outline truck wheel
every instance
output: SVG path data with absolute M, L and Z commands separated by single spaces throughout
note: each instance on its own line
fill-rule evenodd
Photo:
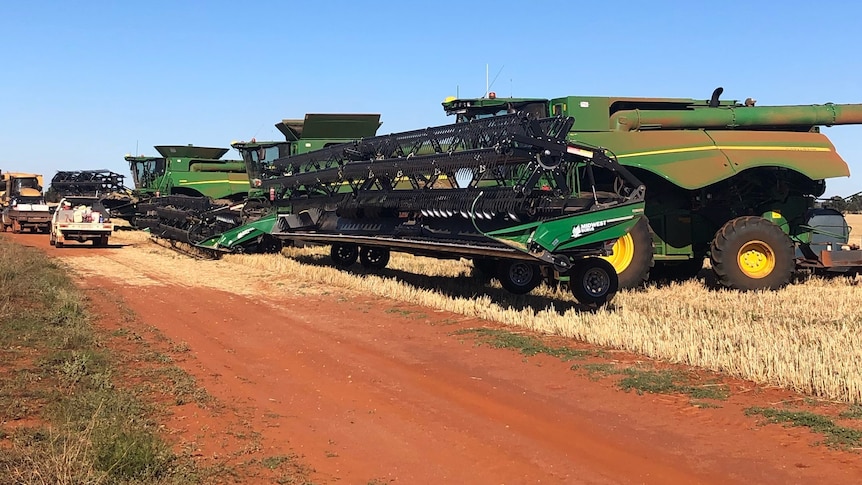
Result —
M 384 269 L 390 260 L 390 249 L 373 247 L 362 247 L 359 252 L 359 259 L 362 266 L 369 269 Z
M 619 288 L 619 278 L 612 265 L 603 258 L 589 257 L 577 262 L 575 267 L 570 272 L 569 285 L 573 295 L 579 303 L 594 309 L 604 305 L 611 301 Z
M 353 244 L 332 244 L 330 255 L 335 265 L 340 268 L 346 268 L 355 263 L 358 257 L 358 247 Z
M 14 220 L 12 222 L 12 232 L 16 234 L 21 233 L 21 226 L 19 222 L 20 221 Z
M 644 285 L 649 278 L 651 268 L 654 264 L 653 255 L 653 244 L 652 231 L 646 218 L 642 217 L 626 235 L 616 241 L 613 247 L 613 254 L 602 258 L 609 262 L 617 272 L 620 288 L 635 288 Z
M 94 244 L 100 247 L 106 247 L 108 246 L 109 236 L 100 236 L 99 238 L 94 240 Z
M 58 239 L 58 240 L 55 241 L 55 247 L 58 248 L 62 248 L 64 245 L 64 243 Z
M 514 294 L 524 294 L 528 293 L 538 286 L 542 281 L 542 274 L 540 268 L 536 264 L 524 261 L 512 260 L 499 263 L 497 276 L 501 283 L 504 289 Z
M 778 226 L 761 217 L 745 216 L 728 221 L 717 233 L 711 245 L 710 259 L 713 270 L 720 284 L 726 287 L 740 290 L 777 289 L 789 284 L 795 267 L 793 242 Z

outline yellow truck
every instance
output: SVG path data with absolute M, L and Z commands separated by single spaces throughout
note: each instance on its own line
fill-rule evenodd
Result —
M 99 197 L 66 197 L 61 200 L 54 213 L 51 222 L 50 239 L 49 243 L 60 249 L 68 241 L 76 241 L 81 242 L 92 241 L 94 246 L 104 247 L 108 245 L 109 238 L 114 230 L 114 224 L 110 222 L 107 212 L 100 202 Z
M 42 194 L 43 176 L 39 174 L 4 172 L 0 172 L 0 209 L 2 213 L 0 220 L 3 232 L 10 228 L 15 234 L 27 230 L 31 232 L 49 232 L 51 220 L 51 211 Z

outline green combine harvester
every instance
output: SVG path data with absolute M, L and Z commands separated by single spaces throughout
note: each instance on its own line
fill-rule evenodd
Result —
M 815 200 L 825 192 L 825 178 L 849 176 L 849 168 L 826 136 L 820 133 L 820 126 L 862 123 L 862 104 L 831 104 L 807 106 L 755 106 L 755 101 L 720 100 L 721 87 L 708 99 L 567 96 L 559 98 L 504 98 L 448 99 L 442 104 L 446 113 L 455 116 L 459 124 L 522 111 L 537 117 L 572 116 L 575 120 L 566 136 L 567 141 L 605 149 L 647 186 L 646 218 L 616 243 L 609 259 L 619 274 L 621 287 L 637 287 L 651 276 L 690 278 L 703 268 L 704 257 L 708 257 L 719 282 L 726 287 L 746 290 L 779 288 L 789 282 L 795 270 L 803 268 L 836 272 L 855 271 L 862 265 L 862 252 L 848 247 L 849 227 L 839 211 L 815 208 Z
M 126 155 L 125 160 L 129 163 L 138 194 L 142 196 L 155 196 L 182 195 L 192 197 L 208 197 L 212 199 L 233 202 L 241 201 L 248 192 L 249 183 L 242 160 L 221 160 L 229 149 L 225 148 L 202 147 L 190 145 L 178 146 L 154 146 L 160 157 L 136 156 Z
M 609 254 L 613 242 L 627 234 L 643 217 L 645 188 L 642 183 L 604 151 L 565 139 L 575 121 L 569 117 L 535 117 L 521 113 L 382 136 L 364 137 L 308 152 L 292 151 L 285 157 L 284 146 L 237 146 L 245 154 L 252 185 L 260 190 L 273 209 L 269 215 L 198 244 L 208 250 L 233 252 L 258 231 L 285 241 L 331 245 L 331 259 L 341 268 L 359 261 L 367 268 L 382 269 L 387 265 L 391 250 L 441 258 L 470 258 L 479 267 L 494 274 L 508 291 L 519 294 L 529 292 L 545 279 L 567 280 L 578 302 L 595 307 L 608 303 L 619 286 L 614 266 L 597 256 Z
M 187 243 L 203 228 L 217 225 L 226 230 L 241 223 L 233 207 L 242 202 L 248 191 L 249 185 L 243 162 L 239 160 L 225 160 L 221 159 L 230 149 L 189 145 L 154 146 L 160 157 L 126 155 L 135 184 L 135 200 L 126 207 L 113 210 L 115 216 L 130 219 L 136 227 L 150 230 L 153 235 Z
M 272 204 L 263 191 L 249 182 L 249 173 L 256 173 L 254 167 L 279 157 L 318 149 L 331 144 L 366 136 L 373 136 L 380 125 L 379 114 L 309 114 L 303 119 L 286 119 L 275 125 L 285 136 L 286 141 L 258 142 L 238 142 L 231 145 L 243 155 L 243 160 L 222 160 L 229 149 L 193 146 L 155 146 L 160 156 L 126 156 L 136 187 L 126 204 L 113 208 L 112 215 L 130 220 L 136 227 L 149 230 L 154 236 L 174 241 L 195 244 L 241 225 L 254 222 L 269 211 Z M 281 242 L 262 231 L 250 231 L 233 249 L 238 252 L 271 252 L 281 249 Z

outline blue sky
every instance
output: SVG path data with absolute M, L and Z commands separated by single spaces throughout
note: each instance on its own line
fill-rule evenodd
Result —
M 307 112 L 381 112 L 381 134 L 448 123 L 439 103 L 448 95 L 482 96 L 487 64 L 498 95 L 549 97 L 578 94 L 593 95 L 707 98 L 716 86 L 724 86 L 727 99 L 757 98 L 759 105 L 862 102 L 858 2 L 644 1 L 437 1 L 433 2 L 347 1 L 290 2 L 92 1 L 33 1 L 4 3 L 0 12 L 0 169 L 42 172 L 48 180 L 58 170 L 105 168 L 129 175 L 123 156 L 132 152 L 155 155 L 154 144 L 189 144 L 227 147 L 233 139 L 281 139 L 273 124 L 284 118 L 300 118 Z M 862 125 L 823 129 L 851 167 L 852 177 L 827 181 L 827 195 L 862 192 Z

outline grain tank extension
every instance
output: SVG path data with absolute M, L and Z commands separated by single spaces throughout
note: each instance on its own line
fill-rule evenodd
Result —
M 862 104 L 830 104 L 806 106 L 757 106 L 755 101 L 719 100 L 723 89 L 716 89 L 710 99 L 567 96 L 553 99 L 519 98 L 449 99 L 443 103 L 445 111 L 462 122 L 517 111 L 574 116 L 575 120 L 567 139 L 606 148 L 647 185 L 646 213 L 649 223 L 636 228 L 616 244 L 613 255 L 608 258 L 620 274 L 621 286 L 638 286 L 651 276 L 682 278 L 697 274 L 708 256 L 719 281 L 727 287 L 742 289 L 777 288 L 789 282 L 794 271 L 801 268 L 829 271 L 854 270 L 862 261 L 860 253 L 847 250 L 846 225 L 838 212 L 815 208 L 815 199 L 824 193 L 827 178 L 850 176 L 847 164 L 838 154 L 830 140 L 820 132 L 822 126 L 862 123 Z

